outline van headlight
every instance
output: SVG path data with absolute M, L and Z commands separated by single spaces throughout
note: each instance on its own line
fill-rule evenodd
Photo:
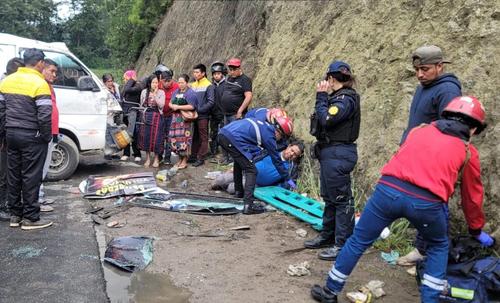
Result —
M 111 112 L 121 112 L 122 110 L 121 106 L 119 103 L 113 96 L 109 91 L 107 94 L 107 105 L 108 113 Z

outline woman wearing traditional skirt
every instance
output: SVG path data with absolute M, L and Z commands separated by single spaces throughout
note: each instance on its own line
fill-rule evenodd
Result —
M 197 99 L 196 94 L 192 89 L 188 87 L 189 76 L 184 74 L 178 77 L 178 81 L 179 89 L 174 92 L 169 106 L 173 111 L 169 134 L 169 141 L 172 151 L 176 153 L 179 157 L 179 162 L 174 166 L 179 169 L 183 169 L 187 167 L 187 160 L 191 153 L 193 130 L 193 126 L 191 121 L 185 121 L 181 114 L 181 110 L 196 110 L 197 104 Z
M 153 167 L 159 167 L 159 157 L 163 152 L 164 129 L 163 108 L 165 104 L 165 94 L 163 90 L 158 89 L 158 80 L 155 75 L 151 75 L 147 80 L 147 87 L 141 92 L 140 103 L 141 107 L 145 108 L 142 118 L 142 123 L 138 131 L 138 145 L 140 149 L 146 152 L 146 160 L 144 164 L 145 167 L 150 167 L 151 153 L 154 153 Z

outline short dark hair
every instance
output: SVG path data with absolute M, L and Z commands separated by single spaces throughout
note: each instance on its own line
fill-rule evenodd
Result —
M 305 147 L 304 142 L 298 139 L 294 139 L 289 143 L 289 147 L 290 146 L 296 145 L 298 147 L 301 152 L 301 157 L 304 153 Z
M 9 75 L 13 73 L 17 72 L 18 68 L 20 67 L 24 67 L 25 65 L 22 59 L 17 57 L 13 57 L 15 58 L 10 59 L 7 64 L 6 67 L 6 74 Z
M 331 77 L 342 83 L 343 87 L 353 88 L 356 84 L 356 79 L 353 75 L 341 73 L 339 72 L 333 72 L 335 73 L 331 73 L 327 74 L 327 78 L 330 77 Z
M 56 67 L 59 67 L 57 63 L 54 60 L 47 58 L 43 60 L 45 61 L 44 62 L 45 66 L 49 66 L 52 65 Z
M 203 64 L 198 64 L 194 66 L 193 69 L 193 70 L 198 69 L 203 73 L 206 74 L 206 70 L 207 70 L 205 65 Z
M 178 77 L 179 79 L 182 78 L 187 82 L 189 82 L 189 78 L 190 79 L 188 75 L 186 74 L 182 74 Z
M 111 75 L 113 74 L 107 73 L 103 75 L 102 78 L 103 83 L 104 83 L 110 80 L 114 80 L 114 77 Z
M 24 51 L 23 57 L 24 63 L 27 66 L 32 66 L 36 65 L 39 61 L 43 61 L 45 57 L 45 55 L 43 51 L 35 48 L 31 48 Z

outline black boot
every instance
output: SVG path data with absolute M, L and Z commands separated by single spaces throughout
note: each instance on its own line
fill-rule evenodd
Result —
M 261 205 L 262 204 L 251 203 L 250 204 L 246 204 L 244 205 L 243 214 L 247 215 L 258 214 L 264 213 L 266 211 L 265 206 Z
M 239 191 L 235 191 L 232 195 L 236 197 L 234 198 L 240 198 L 240 199 L 244 197 L 244 193 Z
M 321 233 L 315 238 L 311 239 L 304 242 L 304 247 L 311 249 L 317 249 L 330 246 L 335 241 L 331 238 Z
M 337 295 L 333 292 L 329 290 L 326 286 L 324 287 L 319 286 L 321 285 L 314 285 L 311 289 L 311 295 L 313 298 L 315 300 L 322 303 L 337 303 Z

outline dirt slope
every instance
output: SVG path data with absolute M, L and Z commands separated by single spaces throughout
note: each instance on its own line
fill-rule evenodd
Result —
M 475 94 L 483 101 L 488 112 L 489 129 L 480 137 L 475 140 L 481 155 L 486 193 L 485 207 L 489 223 L 488 229 L 500 236 L 498 220 L 500 191 L 499 181 L 500 155 L 499 95 L 500 31 L 500 0 L 488 0 L 427 1 L 421 0 L 390 1 L 361 0 L 357 1 L 175 1 L 165 17 L 150 45 L 144 49 L 138 63 L 139 72 L 146 75 L 159 60 L 171 67 L 178 73 L 189 72 L 194 64 L 202 62 L 208 65 L 216 59 L 226 59 L 231 56 L 242 56 L 245 70 L 254 80 L 255 105 L 282 105 L 295 117 L 297 133 L 308 141 L 308 118 L 314 103 L 314 85 L 323 75 L 329 62 L 335 59 L 343 59 L 350 63 L 358 79 L 358 89 L 362 96 L 363 111 L 361 136 L 359 142 L 360 159 L 355 174 L 357 185 L 362 192 L 369 193 L 382 165 L 396 149 L 406 123 L 410 101 L 416 84 L 409 58 L 413 49 L 426 43 L 440 45 L 454 64 L 446 67 L 462 81 L 464 94 Z

